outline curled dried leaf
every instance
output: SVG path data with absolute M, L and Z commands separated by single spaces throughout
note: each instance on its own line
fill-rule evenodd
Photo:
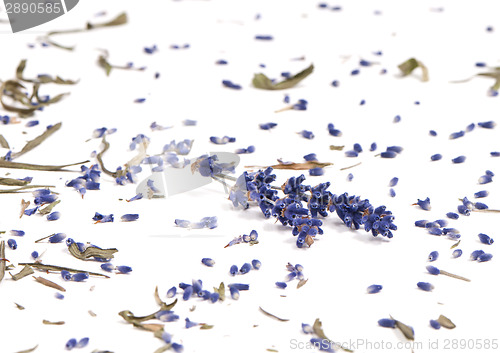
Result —
M 277 319 L 279 321 L 286 322 L 284 321 L 289 321 L 289 319 L 287 319 L 281 318 L 265 310 L 261 307 L 259 306 L 260 311 L 264 313 L 266 315 L 273 318 Z
M 64 325 L 65 323 L 65 321 L 53 321 L 45 320 L 45 318 L 42 322 L 43 324 L 48 325 Z
M 37 282 L 49 287 L 65 292 L 66 290 L 66 289 L 59 285 L 55 283 L 40 276 L 38 277 L 33 276 L 33 277 Z
M 18 273 L 14 275 L 13 275 L 9 273 L 14 281 L 16 281 L 20 279 L 30 275 L 34 273 L 34 270 L 29 265 L 25 265 L 22 270 Z
M 23 265 L 25 266 L 27 265 L 38 270 L 43 271 L 52 271 L 59 272 L 63 270 L 67 271 L 71 273 L 86 273 L 90 275 L 95 276 L 101 277 L 110 278 L 110 277 L 104 274 L 86 271 L 61 266 L 51 265 L 47 265 L 39 262 L 35 262 L 33 263 L 19 263 L 19 265 Z
M 28 141 L 21 151 L 12 154 L 12 159 L 13 159 L 17 158 L 26 153 L 30 151 L 39 145 L 43 142 L 55 132 L 60 129 L 62 123 L 58 123 L 54 125 L 53 125 L 45 130 L 41 135 L 32 140 Z
M 72 243 L 68 248 L 69 252 L 76 258 L 82 260 L 86 260 L 90 258 L 110 259 L 114 257 L 114 253 L 118 252 L 117 248 L 102 249 L 91 245 L 86 248 L 85 251 L 81 252 L 78 247 L 77 243 Z
M 411 74 L 415 69 L 420 67 L 422 71 L 422 81 L 425 82 L 429 80 L 428 73 L 428 71 L 424 64 L 414 58 L 411 58 L 406 61 L 402 63 L 398 66 L 402 74 L 402 76 L 406 76 Z
M 277 83 L 273 83 L 267 76 L 261 73 L 255 74 L 252 82 L 254 87 L 256 88 L 268 90 L 278 90 L 291 88 L 295 86 L 304 79 L 312 73 L 314 69 L 314 65 L 311 64 L 310 66 L 295 75 Z

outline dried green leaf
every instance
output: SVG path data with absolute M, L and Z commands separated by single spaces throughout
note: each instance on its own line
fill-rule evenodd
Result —
M 104 274 L 92 272 L 65 267 L 53 265 L 48 265 L 37 262 L 33 262 L 35 263 L 19 263 L 20 266 L 25 266 L 27 265 L 38 270 L 46 272 L 46 271 L 50 271 L 59 272 L 63 270 L 73 273 L 86 273 L 92 276 L 96 276 L 101 277 L 110 278 L 110 277 Z
M 14 281 L 16 281 L 30 275 L 34 273 L 34 271 L 29 265 L 25 265 L 22 270 L 18 273 L 14 275 L 13 275 L 9 273 Z
M 79 249 L 76 243 L 72 243 L 68 248 L 69 252 L 76 258 L 82 260 L 86 260 L 94 257 L 102 259 L 112 259 L 114 253 L 119 251 L 115 248 L 103 249 L 93 246 L 88 246 L 82 253 Z
M 48 214 L 52 212 L 53 208 L 61 202 L 61 200 L 57 200 L 49 204 L 43 208 L 39 209 L 38 212 L 43 215 L 44 215 Z
M 219 299 L 220 301 L 224 301 L 225 299 L 225 286 L 223 282 L 221 282 L 217 291 L 219 295 Z
M 80 29 L 76 29 L 57 31 L 51 31 L 45 36 L 45 40 L 50 44 L 56 47 L 67 50 L 73 51 L 74 47 L 66 46 L 56 43 L 50 38 L 55 35 L 77 33 L 89 31 L 95 29 L 116 26 L 122 25 L 127 23 L 128 19 L 126 13 L 122 13 L 115 18 L 108 22 L 97 24 L 87 23 L 85 28 Z
M 310 66 L 297 74 L 282 81 L 277 83 L 273 83 L 267 76 L 261 73 L 255 74 L 252 82 L 255 88 L 263 89 L 268 90 L 278 90 L 291 88 L 297 85 L 301 81 L 311 74 L 315 67 L 311 64 Z
M 202 330 L 206 330 L 211 329 L 215 326 L 214 325 L 204 324 L 200 326 L 201 331 Z
M 5 252 L 5 241 L 3 240 L 1 241 L 0 242 L 0 283 L 3 279 L 5 274 L 6 265 Z
M 340 146 L 330 145 L 330 150 L 342 151 L 343 150 L 345 146 L 344 145 Z
M 35 111 L 41 107 L 39 106 L 32 106 L 29 108 L 18 107 L 11 104 L 6 103 L 4 100 L 4 96 L 10 97 L 14 101 L 24 105 L 25 106 L 32 105 L 28 98 L 21 90 L 24 86 L 18 82 L 13 80 L 6 80 L 0 87 L 0 103 L 4 109 L 10 112 L 14 112 L 18 113 L 22 115 L 31 115 Z
M 24 186 L 30 183 L 30 181 L 28 180 L 24 180 L 9 178 L 4 178 L 0 177 L 0 185 L 13 186 Z
M 33 83 L 42 83 L 40 84 L 48 83 L 52 83 L 68 85 L 76 84 L 78 81 L 68 80 L 62 79 L 61 77 L 57 76 L 54 78 L 48 75 L 42 75 L 34 79 L 28 79 L 23 76 L 24 71 L 26 66 L 26 59 L 20 60 L 20 62 L 16 70 L 16 78 L 21 81 Z
M 441 325 L 442 326 L 446 328 L 451 329 L 455 328 L 456 326 L 451 320 L 443 315 L 440 315 L 438 319 L 437 320 Z
M 37 282 L 49 287 L 65 292 L 67 290 L 61 286 L 55 283 L 40 276 L 38 277 L 33 276 L 33 277 Z
M 422 71 L 422 81 L 425 82 L 429 80 L 428 73 L 428 71 L 424 64 L 414 58 L 411 58 L 401 64 L 397 67 L 401 70 L 402 76 L 406 76 L 411 74 L 415 69 L 420 67 Z
M 8 149 L 10 149 L 9 145 L 7 141 L 4 137 L 4 136 L 0 134 L 0 147 Z
M 33 348 L 21 351 L 15 352 L 18 353 L 30 353 L 34 351 L 38 348 L 38 345 L 34 346 Z
M 414 340 L 414 332 L 413 328 L 397 320 L 395 320 L 396 327 L 399 329 L 408 340 Z M 391 315 L 390 318 L 394 320 L 394 319 Z
M 154 353 L 162 353 L 170 349 L 172 345 L 171 343 L 168 344 L 163 346 L 155 350 Z
M 13 303 L 16 305 L 17 309 L 21 310 L 25 310 L 25 307 L 17 303 Z
M 273 314 L 272 314 L 265 310 L 261 307 L 259 306 L 260 311 L 264 313 L 264 314 L 268 316 L 276 319 L 283 322 L 288 321 L 290 320 L 288 319 L 281 318 Z
M 100 55 L 98 59 L 98 63 L 100 67 L 102 67 L 105 71 L 106 75 L 109 76 L 112 69 L 113 68 L 111 64 L 107 61 L 107 57 L 103 55 Z
M 297 287 L 297 289 L 301 288 L 303 286 L 307 283 L 308 279 L 302 279 L 298 282 Z
M 39 165 L 35 164 L 23 163 L 14 162 L 10 161 L 0 160 L 0 168 L 21 169 L 31 170 L 48 171 L 68 171 L 63 168 L 83 164 L 91 162 L 88 160 L 81 162 L 74 163 L 63 165 L 54 166 L 50 165 Z
M 64 325 L 65 323 L 65 321 L 51 321 L 44 319 L 42 322 L 43 324 L 48 325 Z
M 457 240 L 459 241 L 457 242 L 450 247 L 450 249 L 454 249 L 455 248 L 460 244 L 461 240 Z
M 135 316 L 131 311 L 127 310 L 126 310 L 119 312 L 119 315 L 126 321 L 132 324 L 139 324 L 144 321 L 145 321 L 157 318 L 156 317 L 157 312 L 165 310 L 170 310 L 176 305 L 177 301 L 177 299 L 176 299 L 171 303 L 169 304 L 163 303 L 158 311 L 146 316 Z
M 60 129 L 62 123 L 58 123 L 54 125 L 53 125 L 47 129 L 39 136 L 32 140 L 28 141 L 21 151 L 12 154 L 12 159 L 15 159 L 28 152 L 35 148 L 43 142 L 55 132 Z

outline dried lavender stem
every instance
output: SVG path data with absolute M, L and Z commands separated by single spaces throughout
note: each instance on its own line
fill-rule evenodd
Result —
M 446 271 L 440 270 L 440 274 L 441 274 L 454 278 L 462 280 L 469 282 L 471 280 L 464 277 L 450 273 Z

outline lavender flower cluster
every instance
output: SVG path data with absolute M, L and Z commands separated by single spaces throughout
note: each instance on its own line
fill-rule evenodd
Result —
M 256 201 L 266 218 L 274 217 L 284 226 L 292 226 L 292 235 L 297 236 L 296 246 L 301 248 L 305 245 L 311 246 L 317 234 L 323 234 L 321 227 L 323 223 L 319 217 L 328 217 L 328 212 L 337 214 L 347 227 L 357 230 L 362 227 L 374 236 L 380 235 L 389 238 L 393 237 L 392 231 L 398 229 L 394 222 L 394 217 L 391 211 L 386 210 L 386 206 L 373 207 L 367 199 L 345 193 L 336 195 L 327 190 L 330 186 L 330 182 L 321 183 L 314 187 L 302 184 L 306 179 L 304 175 L 289 178 L 281 188 L 286 197 L 279 198 L 277 190 L 270 185 L 276 180 L 276 175 L 272 174 L 273 169 L 269 166 L 266 170 L 252 173 L 244 172 L 237 180 L 235 186 L 231 189 L 229 198 L 236 208 L 239 204 L 245 208 L 249 207 L 249 201 Z

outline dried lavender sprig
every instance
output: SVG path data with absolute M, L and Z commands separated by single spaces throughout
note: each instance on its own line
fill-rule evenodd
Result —
M 433 266 L 427 266 L 426 268 L 430 274 L 437 275 L 442 274 L 447 276 L 465 281 L 470 282 L 471 280 L 461 276 L 453 274 L 443 270 L 441 270 Z

